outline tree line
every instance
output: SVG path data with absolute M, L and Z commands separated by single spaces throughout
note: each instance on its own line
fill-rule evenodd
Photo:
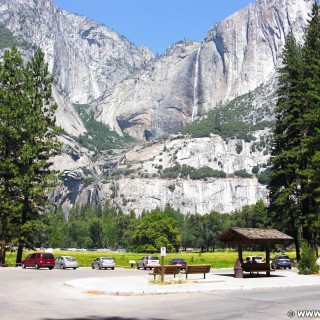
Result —
M 167 204 L 163 210 L 157 208 L 150 211 L 144 211 L 138 216 L 133 210 L 128 214 L 112 207 L 108 203 L 103 207 L 82 206 L 72 208 L 67 218 L 60 208 L 57 213 L 43 215 L 35 231 L 34 247 L 71 248 L 95 248 L 124 249 L 136 252 L 160 252 L 160 247 L 166 246 L 168 252 L 177 252 L 182 248 L 197 248 L 203 252 L 211 251 L 224 246 L 216 240 L 217 236 L 230 227 L 242 227 L 265 228 L 270 227 L 270 222 L 268 218 L 268 208 L 261 199 L 256 205 L 246 205 L 241 210 L 228 214 L 213 211 L 205 215 L 193 214 L 184 215 Z

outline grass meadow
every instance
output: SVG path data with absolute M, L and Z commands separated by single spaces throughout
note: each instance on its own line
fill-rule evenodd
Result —
M 164 260 L 167 265 L 172 258 L 184 258 L 188 265 L 197 264 L 210 264 L 212 268 L 233 268 L 234 265 L 238 256 L 237 251 L 218 251 L 214 252 L 189 252 L 167 253 Z M 129 261 L 132 260 L 138 261 L 143 255 L 155 255 L 162 259 L 160 254 L 120 252 L 114 252 L 86 251 L 82 252 L 74 251 L 55 251 L 54 249 L 53 253 L 56 258 L 61 255 L 67 255 L 72 256 L 77 259 L 80 267 L 87 267 L 91 266 L 91 262 L 98 257 L 102 256 L 114 258 L 117 267 L 131 267 Z M 16 252 L 7 252 L 6 259 L 6 264 L 15 264 Z M 253 251 L 243 251 L 243 258 L 249 255 L 261 255 L 265 260 L 265 252 Z M 286 252 L 292 260 L 295 258 L 295 251 Z M 26 256 L 35 251 L 23 251 L 23 258 Z M 276 253 L 271 253 L 270 258 L 272 259 Z

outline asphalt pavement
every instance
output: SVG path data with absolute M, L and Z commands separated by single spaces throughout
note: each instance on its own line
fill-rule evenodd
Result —
M 165 275 L 163 284 L 158 276 L 155 282 L 153 276 L 147 271 L 137 270 L 137 273 L 129 276 L 98 278 L 94 278 L 78 279 L 67 281 L 63 284 L 79 289 L 83 292 L 93 294 L 124 295 L 122 296 L 135 295 L 179 294 L 196 293 L 201 293 L 219 291 L 267 289 L 286 288 L 291 288 L 307 286 L 320 286 L 320 275 L 300 275 L 295 267 L 294 269 L 276 270 L 271 272 L 271 276 L 267 277 L 265 272 L 256 273 L 251 276 L 245 272 L 243 278 L 235 278 L 233 269 L 211 269 L 210 273 L 206 274 L 205 280 L 202 274 L 193 274 L 189 275 L 187 280 L 185 274 L 178 274 L 175 278 L 171 275 Z

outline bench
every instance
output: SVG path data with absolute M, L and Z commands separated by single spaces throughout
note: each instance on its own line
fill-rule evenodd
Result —
M 171 265 L 165 265 L 164 268 L 164 274 L 166 275 L 170 275 L 170 274 L 175 276 L 175 275 L 180 273 L 181 269 L 181 266 Z M 154 276 L 154 281 L 156 277 L 158 275 L 160 275 L 161 277 L 162 271 L 162 266 L 156 266 L 153 268 L 153 272 L 150 272 L 149 274 Z
M 188 278 L 188 274 L 203 274 L 205 280 L 206 274 L 207 273 L 209 273 L 211 268 L 211 265 L 190 265 L 186 266 L 185 270 L 182 270 L 181 273 L 186 274 L 186 279 Z
M 257 274 L 260 272 L 266 272 L 266 275 L 269 276 L 271 271 L 275 271 L 275 270 L 271 268 L 269 263 L 243 263 L 242 266 L 244 272 L 250 272 L 250 276 L 255 272 L 257 272 Z

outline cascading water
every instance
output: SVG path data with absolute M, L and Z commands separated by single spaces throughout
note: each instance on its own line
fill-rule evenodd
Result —
M 201 48 L 199 48 L 197 52 L 196 59 L 194 75 L 194 81 L 193 96 L 192 115 L 192 122 L 197 117 L 198 113 L 198 84 L 199 66 L 199 60 Z

